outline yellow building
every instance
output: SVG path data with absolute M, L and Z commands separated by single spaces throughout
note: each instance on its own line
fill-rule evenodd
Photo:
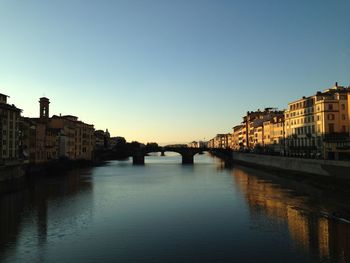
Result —
M 19 120 L 21 112 L 16 106 L 8 104 L 7 101 L 8 96 L 0 93 L 0 165 L 8 164 L 14 162 L 18 161 L 19 157 Z
M 252 126 L 253 127 L 252 131 L 254 135 L 253 140 L 253 148 L 259 147 L 263 147 L 264 145 L 264 133 L 263 120 L 255 120 Z
M 243 134 L 244 129 L 244 125 L 238 125 L 234 127 L 233 126 L 232 141 L 232 149 L 236 151 L 241 150 L 243 149 L 245 145 L 244 146 L 245 138 L 245 134 Z
M 275 134 L 275 129 L 274 129 L 276 125 L 270 127 L 270 122 L 272 120 L 276 117 L 278 122 L 283 115 L 283 111 L 279 111 L 272 108 L 267 108 L 262 111 L 258 110 L 254 112 L 247 112 L 247 115 L 243 117 L 243 124 L 245 128 L 245 134 L 246 144 L 247 148 L 251 149 L 255 149 L 265 147 L 270 144 L 272 129 Z M 264 133 L 267 132 L 267 134 Z M 265 130 L 266 127 L 266 132 Z
M 350 88 L 346 88 L 339 86 L 336 82 L 335 86 L 322 92 L 318 92 L 314 95 L 309 97 L 304 97 L 288 104 L 288 108 L 285 112 L 286 150 L 287 155 L 300 156 L 306 156 L 330 159 L 350 159 L 349 118 L 349 96 Z
M 232 149 L 232 133 L 228 133 L 225 135 L 225 139 L 224 148 L 227 149 Z
M 231 136 L 230 132 L 229 134 L 217 134 L 215 137 L 208 141 L 208 147 L 211 148 L 223 148 L 221 149 L 228 148 L 229 146 L 230 141 L 231 143 L 231 139 L 227 137 L 231 137 Z
M 214 138 L 210 139 L 207 143 L 208 148 L 214 148 Z
M 187 144 L 187 146 L 191 148 L 198 148 L 199 146 L 198 142 L 197 141 L 193 141 Z
M 242 122 L 245 127 L 246 133 L 246 144 L 248 148 L 253 149 L 258 146 L 264 146 L 264 128 L 263 124 L 266 120 L 267 121 L 276 116 L 279 116 L 284 112 L 276 110 L 273 108 L 266 108 L 262 111 L 258 110 L 253 112 L 248 111 L 246 116 L 243 117 L 243 122 Z
M 263 122 L 263 129 L 264 133 L 263 138 L 263 145 L 267 148 L 269 152 L 279 153 L 283 153 L 284 147 L 283 148 L 284 136 L 284 114 L 280 114 L 273 117 L 268 120 Z

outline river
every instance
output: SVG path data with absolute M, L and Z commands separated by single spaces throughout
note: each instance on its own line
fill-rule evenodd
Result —
M 168 154 L 164 156 L 148 156 L 144 166 L 133 166 L 131 161 L 112 161 L 102 166 L 75 170 L 56 176 L 36 177 L 24 191 L 0 196 L 0 262 L 187 262 L 350 262 L 350 224 L 342 218 L 349 213 L 349 202 L 340 195 L 333 195 L 300 182 L 253 169 L 240 166 L 226 169 L 221 161 L 208 155 L 196 155 L 194 165 L 182 165 L 180 156 Z

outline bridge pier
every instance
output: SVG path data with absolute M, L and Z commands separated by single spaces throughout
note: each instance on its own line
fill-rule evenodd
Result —
M 194 155 L 190 154 L 183 154 L 185 153 L 181 154 L 182 156 L 182 164 L 193 164 L 194 162 Z
M 132 156 L 133 160 L 133 164 L 136 165 L 144 165 L 145 161 L 145 156 L 141 153 L 137 153 Z

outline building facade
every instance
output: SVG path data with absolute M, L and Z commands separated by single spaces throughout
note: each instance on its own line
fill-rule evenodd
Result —
M 19 122 L 21 110 L 14 105 L 7 104 L 7 100 L 8 96 L 0 93 L 0 155 L 0 165 L 5 165 L 19 160 Z
M 244 130 L 241 132 L 244 133 L 245 137 L 244 147 L 250 149 L 261 149 L 269 145 L 270 145 L 272 129 L 273 128 L 270 124 L 275 118 L 279 119 L 284 115 L 284 111 L 277 110 L 273 108 L 266 108 L 262 111 L 260 110 L 249 112 L 248 110 L 247 115 L 243 117 L 243 122 Z
M 70 115 L 59 116 L 55 115 L 51 117 L 49 115 L 49 106 L 50 102 L 48 98 L 42 97 L 39 101 L 39 118 L 21 118 L 21 135 L 22 139 L 21 146 L 24 158 L 25 157 L 29 163 L 42 163 L 63 158 L 67 158 L 71 160 L 76 160 L 80 159 L 85 160 L 92 160 L 95 140 L 94 139 L 94 126 L 78 120 L 78 117 Z
M 284 126 L 284 114 L 280 114 L 275 116 L 274 116 L 268 120 L 263 122 L 263 126 L 264 134 L 263 139 L 264 147 L 266 147 L 267 151 L 273 153 L 279 154 L 284 152 L 284 139 L 285 135 Z
M 213 138 L 206 143 L 208 148 L 227 149 L 232 147 L 232 135 L 231 133 L 227 133 L 225 134 L 218 134 Z
M 245 130 L 245 126 L 243 125 L 238 125 L 234 127 L 233 126 L 232 141 L 232 149 L 236 151 L 241 150 L 242 150 L 246 147 L 245 142 L 245 133 L 243 133 Z
M 303 156 L 330 159 L 350 159 L 349 152 L 350 147 L 349 130 L 350 123 L 349 112 L 349 106 L 350 88 L 340 87 L 336 82 L 335 86 L 322 92 L 318 92 L 312 96 L 303 98 L 292 102 L 288 104 L 288 108 L 285 113 L 286 149 L 286 154 L 294 156 Z

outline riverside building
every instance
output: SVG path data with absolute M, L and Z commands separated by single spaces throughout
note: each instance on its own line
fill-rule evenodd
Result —
M 43 97 L 39 99 L 40 109 L 40 113 L 39 118 L 21 118 L 21 131 L 22 139 L 21 146 L 23 154 L 27 161 L 31 163 L 42 163 L 63 158 L 67 158 L 71 160 L 92 160 L 94 144 L 94 126 L 78 120 L 78 117 L 70 115 L 59 116 L 55 115 L 51 117 L 49 115 L 49 106 L 50 102 L 48 98 Z
M 268 138 L 265 134 L 265 128 L 267 129 L 267 124 L 274 123 L 270 121 L 277 117 L 278 121 L 283 115 L 283 111 L 276 110 L 273 108 L 266 108 L 262 111 L 260 110 L 249 112 L 248 110 L 247 115 L 243 117 L 243 124 L 245 128 L 245 146 L 250 149 L 256 149 L 254 148 L 264 147 L 268 144 L 270 144 L 270 131 L 268 131 Z M 266 124 L 264 127 L 264 122 Z M 270 129 L 269 125 L 268 129 Z
M 288 108 L 285 112 L 285 124 L 286 154 L 294 156 L 305 156 L 339 160 L 350 159 L 350 143 L 349 130 L 350 122 L 349 113 L 350 87 L 344 88 L 336 83 L 333 87 L 322 92 L 318 92 L 314 95 L 309 97 L 304 97 L 288 104 Z
M 11 105 L 7 103 L 8 96 L 4 94 L 0 94 L 0 165 L 4 165 L 16 162 L 19 160 L 19 122 L 21 111 L 21 109 L 17 108 L 15 105 Z
M 244 127 L 246 126 L 242 125 L 238 125 L 233 127 L 232 140 L 232 149 L 235 150 L 240 150 L 244 148 L 245 144 L 245 135 L 244 131 L 245 131 Z

